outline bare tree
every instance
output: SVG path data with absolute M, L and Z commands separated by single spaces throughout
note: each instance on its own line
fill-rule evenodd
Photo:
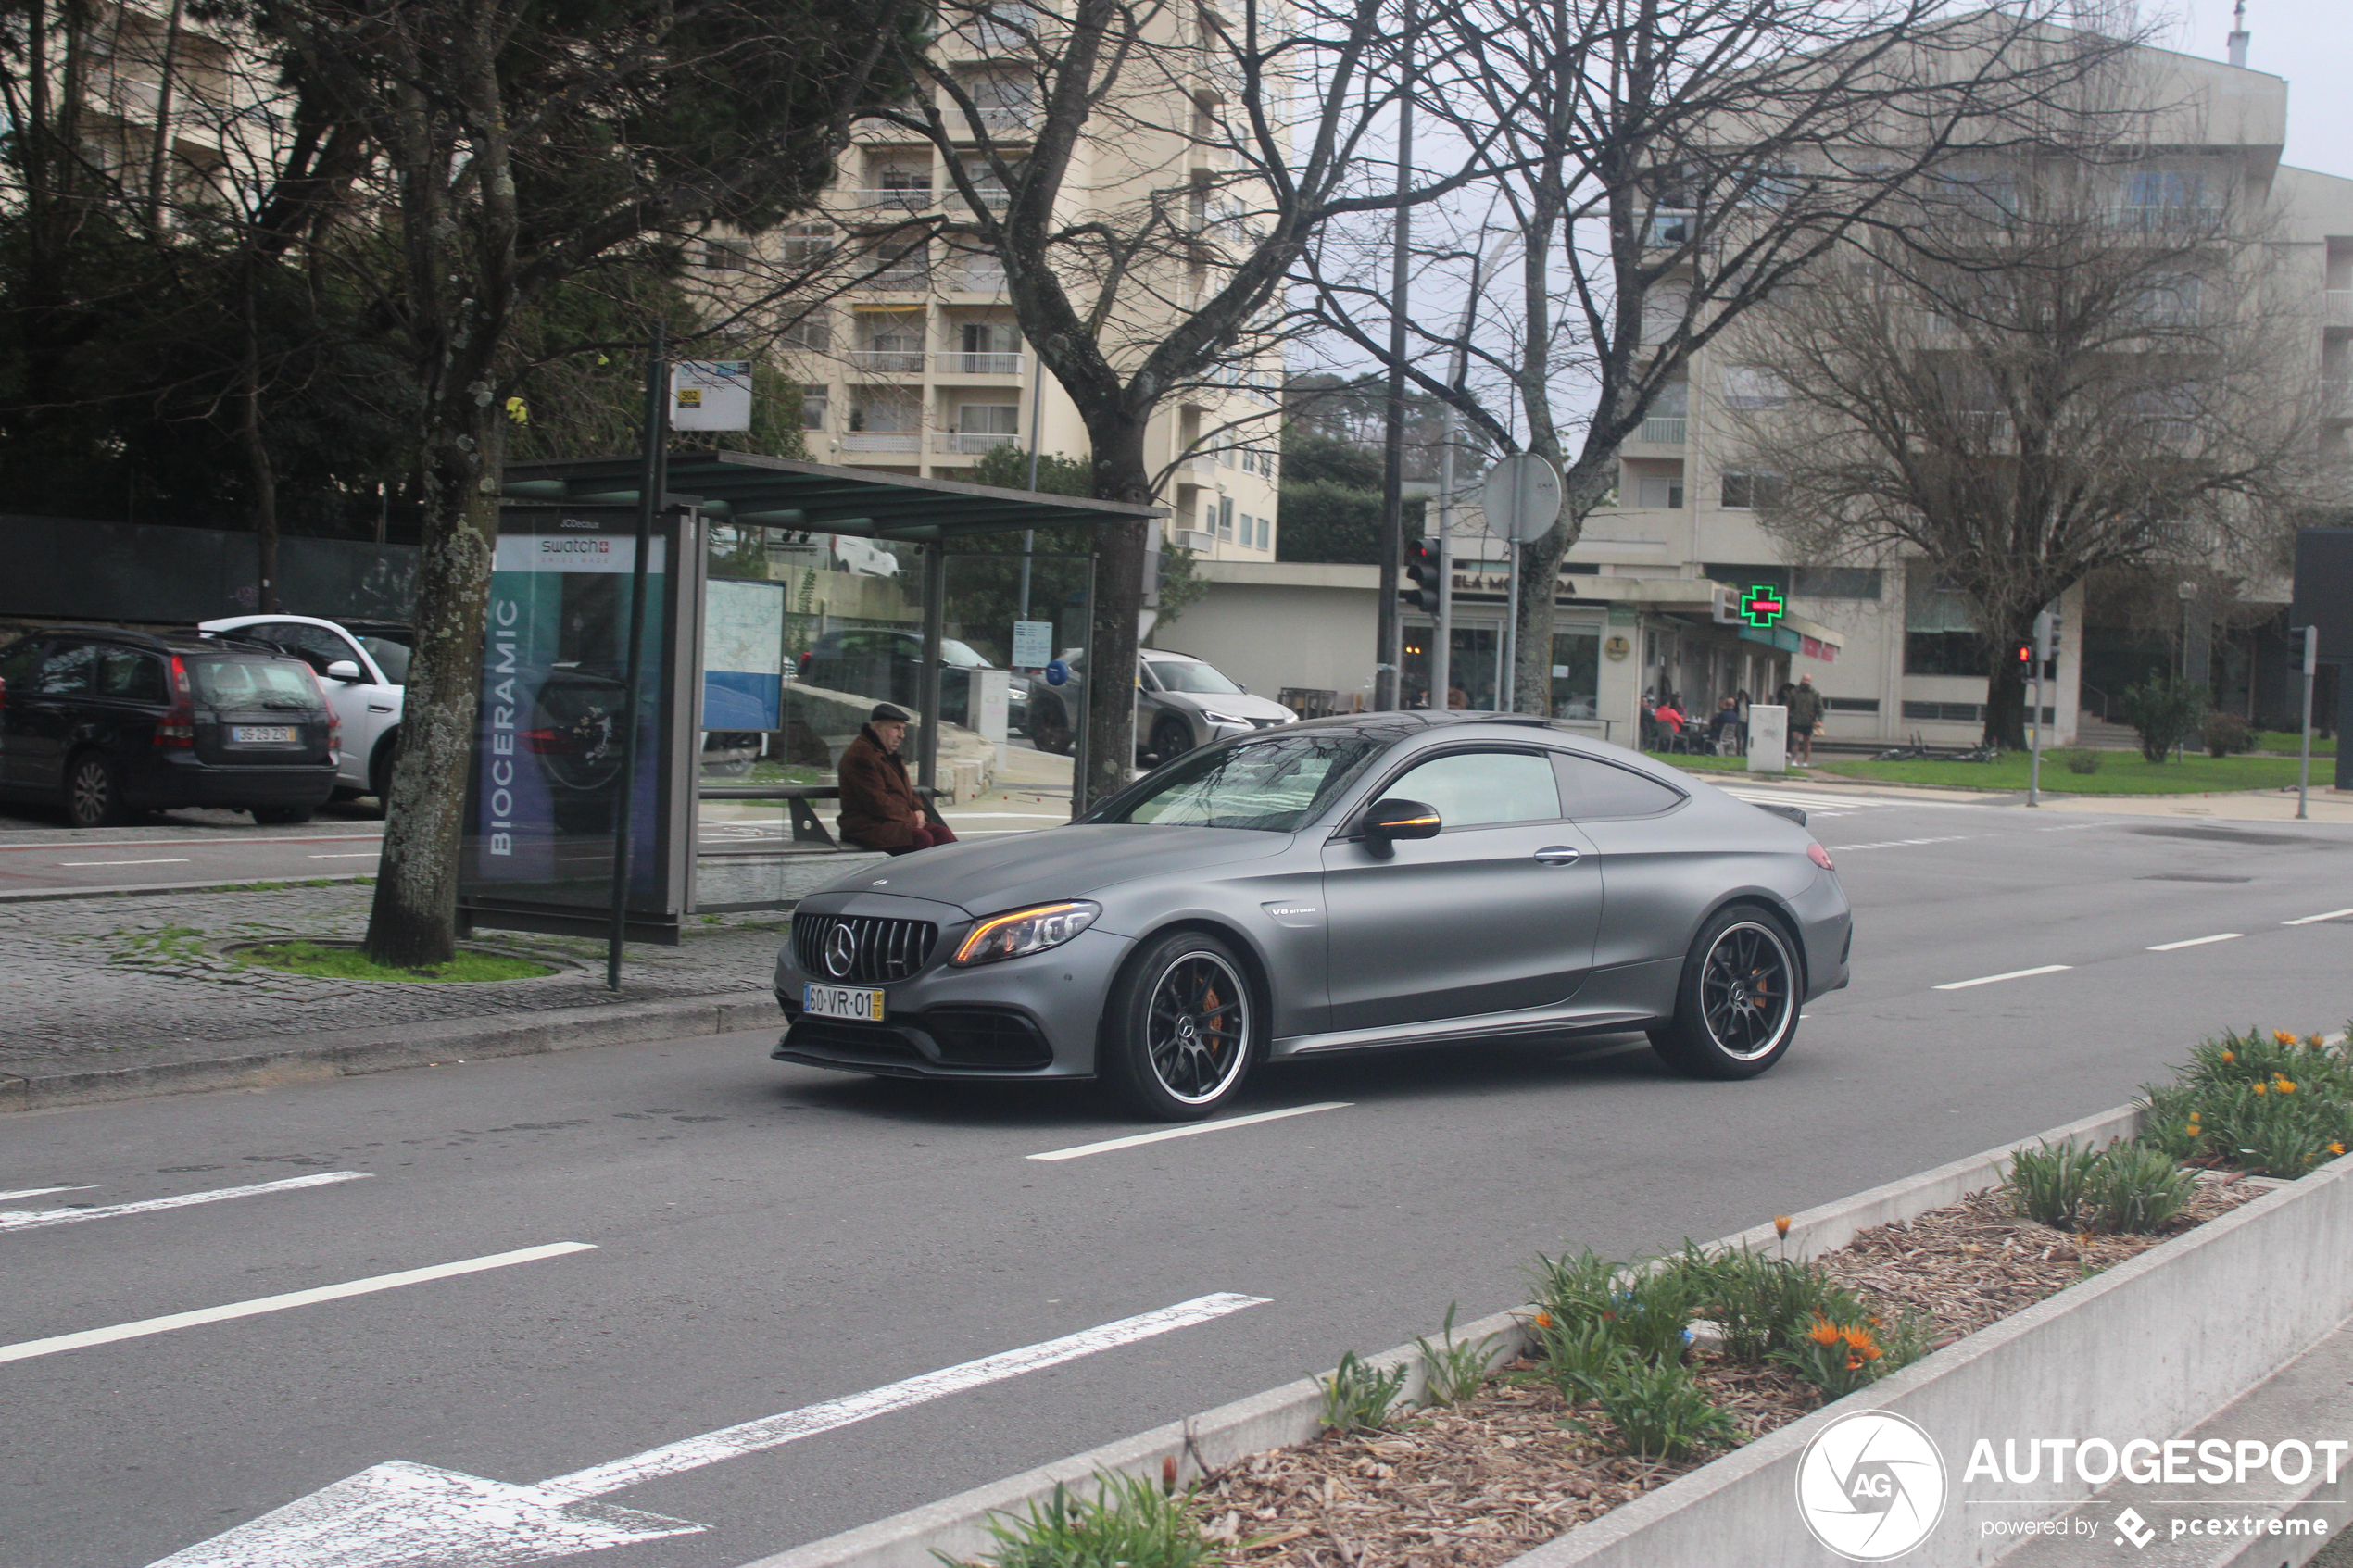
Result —
M 1974 613 L 1980 666 L 1989 677 L 1984 735 L 2007 746 L 2024 744 L 2024 677 L 2014 654 L 2038 611 L 2102 569 L 2174 563 L 2198 576 L 2270 556 L 2280 521 L 2315 476 L 2319 396 L 2316 321 L 2270 245 L 2259 191 L 2239 187 L 2220 165 L 2097 146 L 2052 144 L 2028 157 L 1959 153 L 1906 190 L 1881 230 L 1830 256 L 1745 322 L 1743 357 L 1786 388 L 1786 405 L 1736 414 L 1750 469 L 1780 476 L 1763 521 L 1802 560 L 1920 558 Z
M 2120 40 L 2052 28 L 2076 0 L 2047 0 L 1957 17 L 1934 0 L 1604 0 L 1589 5 L 1482 3 L 1448 13 L 1448 44 L 1425 90 L 1425 105 L 1453 129 L 1456 145 L 1483 150 L 1496 207 L 1428 245 L 1471 269 L 1516 263 L 1516 284 L 1458 321 L 1464 281 L 1429 291 L 1437 307 L 1413 321 L 1408 372 L 1417 387 L 1446 398 L 1500 448 L 1538 452 L 1564 471 L 1561 521 L 1526 551 L 1514 682 L 1516 707 L 1547 711 L 1554 576 L 1589 515 L 1617 485 L 1619 447 L 1685 379 L 1692 358 L 1880 207 L 1958 137 L 1981 144 L 2014 137 L 2033 106 L 2112 56 Z M 1385 293 L 1366 283 L 1358 251 L 1336 245 L 1313 257 L 1308 275 L 1328 323 L 1363 356 L 1387 362 Z
M 1314 234 L 1336 218 L 1432 199 L 1474 179 L 1471 169 L 1430 179 L 1403 195 L 1368 185 L 1364 148 L 1390 107 L 1383 69 L 1412 31 L 1390 0 L 1287 4 L 1080 0 L 1055 6 L 984 1 L 944 6 L 945 36 L 908 60 L 929 90 L 883 118 L 939 153 L 952 186 L 944 214 L 851 230 L 849 242 L 884 267 L 925 255 L 994 257 L 1023 336 L 1074 403 L 1088 436 L 1096 497 L 1145 503 L 1155 490 L 1145 434 L 1156 413 L 1186 390 L 1252 378 L 1249 410 L 1222 395 L 1204 401 L 1229 407 L 1202 442 L 1253 439 L 1271 449 L 1279 415 L 1276 347 L 1287 328 L 1285 283 Z M 1135 662 L 1148 523 L 1113 524 L 1097 533 L 1092 659 L 1107 677 L 1088 683 L 1088 764 L 1078 793 L 1089 804 L 1121 786 L 1133 748 L 1133 704 L 1124 671 Z

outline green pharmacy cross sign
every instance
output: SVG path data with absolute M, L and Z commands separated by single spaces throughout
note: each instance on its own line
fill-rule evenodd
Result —
M 1758 583 L 1743 596 L 1740 604 L 1741 612 L 1752 625 L 1760 628 L 1770 628 L 1780 621 L 1786 610 L 1786 604 L 1780 595 L 1769 585 Z

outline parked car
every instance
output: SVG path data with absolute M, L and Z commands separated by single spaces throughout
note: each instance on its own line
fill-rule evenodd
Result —
M 76 828 L 112 826 L 141 811 L 200 806 L 247 809 L 262 823 L 306 821 L 336 785 L 339 725 L 321 684 L 308 666 L 268 646 L 190 634 L 160 636 L 120 629 L 68 626 L 33 633 L 0 649 L 0 794 L 61 805 Z
M 342 727 L 342 747 L 338 761 L 337 793 L 346 796 L 369 795 L 384 799 L 396 755 L 414 632 L 400 622 L 272 615 L 223 618 L 201 622 L 198 630 L 271 646 L 303 660 L 320 676 Z
M 924 640 L 919 633 L 885 628 L 827 631 L 798 662 L 797 679 L 813 685 L 920 709 L 919 695 Z M 998 668 L 976 650 L 956 638 L 944 638 L 941 645 L 940 707 L 943 722 L 968 727 L 972 672 Z M 1026 675 L 1008 673 L 1008 733 L 1027 734 L 1031 682 Z
M 1295 713 L 1270 700 L 1255 696 L 1208 662 L 1180 652 L 1148 649 L 1139 651 L 1135 733 L 1139 761 L 1163 762 L 1214 741 L 1297 721 Z M 1030 705 L 1038 725 L 1029 732 L 1041 750 L 1067 751 L 1071 729 L 1069 717 L 1084 700 L 1084 659 L 1073 653 L 1063 660 L 1072 674 L 1062 685 L 1033 691 Z
M 1639 755 L 1542 720 L 1415 710 L 1321 720 L 1224 740 L 1166 763 L 1068 827 L 949 845 L 849 872 L 801 900 L 773 974 L 787 1025 L 776 1059 L 866 1073 L 932 1078 L 1106 1078 L 1148 1116 L 1194 1120 L 1227 1104 L 1260 1060 L 1531 1036 L 1646 1032 L 1656 1054 L 1688 1075 L 1735 1080 L 1765 1073 L 1791 1048 L 1805 1002 L 1847 983 L 1853 916 L 1830 859 L 1793 809 L 1759 809 Z

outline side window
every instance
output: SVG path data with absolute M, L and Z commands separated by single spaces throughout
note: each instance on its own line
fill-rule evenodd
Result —
M 1384 797 L 1419 801 L 1436 808 L 1445 830 L 1513 822 L 1555 820 L 1562 815 L 1559 790 L 1546 757 L 1528 752 L 1484 750 L 1451 753 L 1416 765 L 1384 789 Z
M 1570 818 L 1581 820 L 1646 816 L 1662 812 L 1680 803 L 1685 797 L 1679 791 L 1628 769 L 1581 756 L 1556 754 L 1554 759 Z
M 29 690 L 27 683 L 39 663 L 45 644 L 39 638 L 23 638 L 0 652 L 0 681 L 19 690 Z
M 129 649 L 111 648 L 104 651 L 98 666 L 97 693 L 102 696 L 153 703 L 166 701 L 162 663 L 153 656 Z
M 95 671 L 100 650 L 95 644 L 79 644 L 57 649 L 43 665 L 32 687 L 33 695 L 48 696 L 88 696 L 94 690 Z

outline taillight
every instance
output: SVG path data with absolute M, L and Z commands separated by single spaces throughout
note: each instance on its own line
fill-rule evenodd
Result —
M 1808 857 L 1813 862 L 1825 871 L 1833 870 L 1833 861 L 1827 849 L 1818 842 L 1810 842 L 1807 847 Z
M 310 674 L 321 706 L 326 710 L 328 721 L 328 748 L 331 759 L 339 758 L 341 749 L 341 727 L 339 715 L 329 701 L 319 674 L 306 664 L 303 668 Z
M 193 747 L 195 739 L 194 712 L 190 681 L 183 660 L 176 654 L 170 660 L 170 677 L 172 695 L 171 707 L 155 727 L 152 744 L 163 747 Z

